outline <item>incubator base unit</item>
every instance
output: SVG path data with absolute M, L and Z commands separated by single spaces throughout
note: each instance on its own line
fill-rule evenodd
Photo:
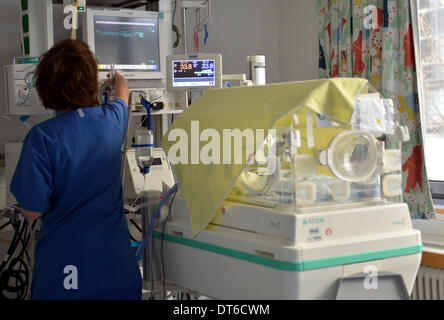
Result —
M 278 213 L 271 208 L 263 208 L 231 202 L 225 204 L 209 226 L 195 237 L 191 234 L 189 214 L 185 200 L 175 199 L 172 220 L 166 224 L 163 246 L 166 280 L 170 283 L 216 299 L 335 299 L 341 279 L 361 273 L 393 273 L 401 276 L 410 295 L 420 263 L 422 246 L 420 232 L 412 229 L 408 208 L 405 204 L 371 205 L 367 207 L 342 209 L 332 211 L 301 214 Z M 156 251 L 160 254 L 162 234 L 160 226 L 154 232 Z
M 342 81 L 357 87 L 359 79 L 340 79 L 245 88 L 222 89 L 226 97 L 246 95 L 252 90 L 258 95 L 272 94 L 273 90 L 311 86 L 312 100 L 300 102 L 299 107 L 291 107 L 298 102 L 288 99 L 289 107 L 260 140 L 253 152 L 245 146 L 246 161 L 240 169 L 214 166 L 210 170 L 202 165 L 198 168 L 206 173 L 201 175 L 193 168 L 178 166 L 179 192 L 173 204 L 171 219 L 166 223 L 163 236 L 160 225 L 153 234 L 159 248 L 163 239 L 166 275 L 168 281 L 211 297 L 221 299 L 335 299 L 340 285 L 361 274 L 375 277 L 390 274 L 400 275 L 405 285 L 405 292 L 396 297 L 406 297 L 412 290 L 421 258 L 422 247 L 420 231 L 413 230 L 408 206 L 402 199 L 401 143 L 406 137 L 399 133 L 400 121 L 392 102 L 376 93 L 339 91 L 336 95 L 332 94 Z M 317 90 L 327 84 L 333 85 L 324 94 L 330 97 L 321 108 L 313 103 L 322 99 Z M 276 107 L 284 94 L 292 95 L 294 91 L 290 90 L 270 99 L 270 106 Z M 207 93 L 208 107 L 219 98 L 217 90 Z M 222 192 L 216 184 L 219 179 L 225 183 Z M 388 297 L 386 290 L 374 297 Z M 345 111 L 348 116 L 343 119 L 337 116 Z M 192 193 L 200 190 L 201 200 Z M 253 114 L 242 119 L 250 122 Z M 231 175 L 223 181 L 221 175 Z M 362 285 L 365 291 L 365 276 Z M 199 187 L 204 184 L 208 190 Z

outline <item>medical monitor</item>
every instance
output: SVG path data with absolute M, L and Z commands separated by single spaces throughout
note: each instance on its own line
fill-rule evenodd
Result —
M 222 87 L 222 58 L 220 54 L 190 54 L 186 55 L 172 55 L 168 56 L 166 65 L 167 71 L 167 84 L 168 90 L 178 91 L 192 89 L 198 89 L 202 90 Z
M 160 79 L 164 78 L 164 74 L 161 63 L 165 50 L 161 41 L 163 34 L 162 26 L 159 22 L 158 12 L 153 12 L 133 10 L 116 10 L 88 9 L 84 23 L 84 36 L 86 41 L 95 55 L 99 69 L 99 79 L 105 78 L 110 69 L 111 64 L 128 79 Z

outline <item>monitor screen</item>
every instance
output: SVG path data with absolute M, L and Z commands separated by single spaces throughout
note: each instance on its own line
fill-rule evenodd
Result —
M 160 72 L 159 45 L 159 32 L 158 19 L 154 18 L 125 17 L 115 16 L 94 16 L 93 20 L 94 30 L 94 40 L 95 54 L 99 65 L 99 69 L 104 70 L 110 69 L 111 62 L 115 65 L 115 69 L 149 72 Z
M 172 75 L 173 81 L 172 85 L 176 88 L 185 87 L 214 87 L 216 82 L 216 65 L 215 60 L 172 60 Z

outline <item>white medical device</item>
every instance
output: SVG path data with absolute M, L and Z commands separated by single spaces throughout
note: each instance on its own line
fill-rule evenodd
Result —
M 22 53 L 26 56 L 36 57 L 41 55 L 52 47 L 54 43 L 53 4 L 53 0 L 23 0 L 21 3 L 21 23 L 22 43 L 23 49 Z
M 221 54 L 186 54 L 184 55 L 169 55 L 166 60 L 167 70 L 167 89 L 173 91 L 182 91 L 190 89 L 197 89 L 202 90 L 222 87 L 222 58 Z
M 153 232 L 157 252 L 163 251 L 166 280 L 170 283 L 216 299 L 334 299 L 346 289 L 342 285 L 358 274 L 395 274 L 402 279 L 405 297 L 412 291 L 421 259 L 422 244 L 420 231 L 413 230 L 408 207 L 402 200 L 402 180 L 400 142 L 393 128 L 399 125 L 394 117 L 393 104 L 378 97 L 355 101 L 357 116 L 352 124 L 341 126 L 319 116 L 313 110 L 303 109 L 293 114 L 294 122 L 286 127 L 277 127 L 276 137 L 266 139 L 266 150 L 276 150 L 276 171 L 266 174 L 267 166 L 256 162 L 249 164 L 235 181 L 231 190 L 206 228 L 196 235 L 192 235 L 190 214 L 185 196 L 179 191 L 173 205 L 171 219 L 166 223 L 163 233 L 160 224 Z M 381 108 L 379 115 L 372 121 L 366 116 L 374 107 Z M 368 293 L 363 278 L 360 286 L 362 294 Z M 372 296 L 378 298 L 377 290 Z M 386 297 L 382 292 L 378 297 Z M 381 132 L 382 122 L 385 126 Z
M 50 110 L 45 109 L 39 97 L 34 85 L 35 79 L 35 72 L 37 65 L 36 63 L 25 63 L 19 64 L 8 65 L 4 67 L 5 81 L 6 105 L 6 115 L 32 115 L 45 113 L 49 113 Z
M 142 191 L 161 193 L 164 191 L 165 186 L 171 188 L 174 184 L 174 179 L 173 174 L 165 153 L 161 148 L 154 148 L 152 155 L 153 159 L 151 164 L 149 173 L 144 177 L 141 173 L 136 161 L 135 149 L 127 149 L 126 154 L 126 158 L 124 178 L 124 198 L 127 200 L 136 199 Z
M 123 10 L 87 9 L 83 22 L 84 39 L 89 45 L 91 50 L 95 55 L 98 61 L 100 79 L 105 79 L 110 70 L 111 64 L 129 80 L 136 79 L 165 79 L 164 58 L 168 49 L 167 44 L 163 39 L 166 39 L 166 34 L 170 30 L 164 30 L 164 24 L 160 23 L 159 12 L 154 12 L 134 10 Z
M 222 85 L 224 88 L 233 87 L 253 86 L 254 84 L 252 80 L 247 80 L 246 78 L 246 74 L 223 74 L 222 79 Z
M 256 55 L 252 56 L 247 56 L 247 61 L 249 65 L 249 78 L 253 81 L 254 85 L 265 85 L 266 83 L 266 71 L 265 56 L 261 55 Z

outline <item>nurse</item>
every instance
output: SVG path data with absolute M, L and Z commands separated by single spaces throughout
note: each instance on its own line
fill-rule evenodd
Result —
M 35 250 L 35 264 L 31 291 L 32 299 L 141 299 L 141 278 L 138 264 L 131 246 L 123 206 L 121 178 L 121 149 L 127 128 L 129 91 L 126 79 L 116 71 L 114 78 L 114 101 L 98 106 L 98 68 L 93 54 L 84 42 L 66 39 L 42 56 L 36 72 L 36 88 L 45 107 L 57 111 L 58 115 L 33 127 L 26 136 L 20 158 L 11 185 L 11 191 L 22 208 L 23 214 L 30 220 L 41 219 L 41 228 Z

